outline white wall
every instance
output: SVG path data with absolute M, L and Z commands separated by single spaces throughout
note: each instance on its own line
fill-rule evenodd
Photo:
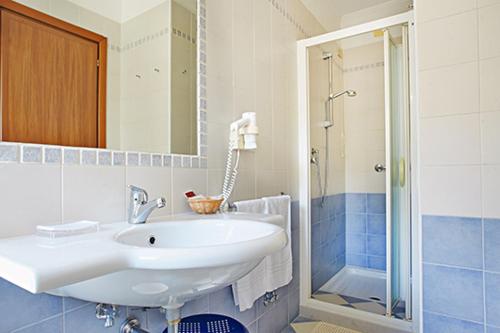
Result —
M 385 122 L 384 99 L 384 47 L 382 41 L 361 46 L 344 50 L 344 89 L 351 89 L 357 91 L 357 96 L 353 98 L 344 97 L 345 127 L 346 173 L 346 191 L 357 193 L 385 193 L 385 173 L 376 173 L 373 166 L 378 163 L 385 164 Z
M 328 71 L 328 60 L 323 60 L 323 52 L 330 52 L 333 56 L 333 62 L 332 66 L 333 72 L 332 76 L 334 93 L 344 89 L 344 83 L 343 62 L 340 56 L 340 49 L 336 43 L 329 43 L 324 45 L 313 47 L 308 50 L 309 54 L 309 80 L 310 124 L 310 133 L 311 147 L 319 150 L 319 157 L 322 186 L 324 186 L 325 178 L 326 148 L 326 132 L 323 126 L 325 119 L 325 101 L 327 100 L 329 92 Z M 329 143 L 329 152 L 328 187 L 326 193 L 328 195 L 345 192 L 345 141 L 344 98 L 338 98 L 333 101 L 333 126 L 328 129 Z M 316 165 L 311 165 L 311 189 L 312 197 L 317 197 L 321 195 L 318 182 Z
M 500 206 L 498 200 L 500 196 L 500 100 L 498 90 L 500 83 L 500 47 L 498 41 L 500 30 L 500 1 L 479 0 L 476 7 L 476 1 L 440 2 L 419 0 L 417 13 L 419 60 L 420 92 L 422 191 L 422 214 L 500 218 Z
M 344 28 L 355 25 L 372 21 L 378 19 L 384 18 L 401 13 L 408 11 L 411 0 L 391 0 L 381 4 L 365 8 L 361 10 L 350 13 L 342 16 L 340 22 L 341 27 Z

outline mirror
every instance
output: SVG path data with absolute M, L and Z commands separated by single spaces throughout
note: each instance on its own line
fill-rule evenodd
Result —
M 1 49 L 2 64 L 14 63 L 1 76 L 4 99 L 2 103 L 2 140 L 7 141 L 74 146 L 145 152 L 196 155 L 198 151 L 198 108 L 197 101 L 198 75 L 197 0 L 60 0 L 56 1 L 18 0 L 14 4 L 21 7 L 20 12 L 2 10 L 2 44 L 5 39 L 11 44 Z M 63 32 L 54 26 L 49 26 L 51 17 L 70 23 L 80 30 L 62 26 Z M 40 65 L 40 56 L 45 53 L 50 54 L 47 59 L 51 63 Z M 97 56 L 97 71 L 91 60 Z M 37 11 L 25 12 L 25 6 Z M 37 16 L 39 12 L 49 15 Z

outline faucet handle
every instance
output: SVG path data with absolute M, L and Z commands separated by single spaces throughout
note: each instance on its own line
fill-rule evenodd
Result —
M 131 191 L 131 198 L 136 201 L 141 201 L 138 203 L 142 204 L 146 204 L 148 201 L 148 193 L 143 189 L 137 186 L 133 185 L 128 185 L 128 187 Z

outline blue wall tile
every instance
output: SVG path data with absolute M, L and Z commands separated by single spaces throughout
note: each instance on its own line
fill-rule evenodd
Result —
M 423 226 L 423 258 L 424 262 L 452 265 L 470 268 L 482 268 L 483 262 L 482 233 L 482 220 L 473 218 L 444 217 L 440 216 L 424 216 L 422 220 Z
M 64 333 L 63 326 L 63 318 L 62 314 L 55 317 L 36 324 L 31 325 L 28 327 L 22 328 L 18 330 L 12 331 L 12 333 Z
M 469 270 L 428 264 L 424 264 L 423 271 L 423 302 L 425 311 L 434 312 L 466 320 L 478 322 L 483 322 L 484 311 L 483 310 L 483 273 L 480 271 Z
M 346 213 L 366 213 L 367 209 L 367 197 L 366 193 L 346 193 L 345 197 L 346 203 Z
M 367 267 L 367 256 L 365 255 L 360 255 L 348 253 L 346 255 L 346 264 L 352 266 Z
M 492 273 L 485 273 L 485 283 L 486 305 L 486 324 L 500 327 L 500 274 Z
M 313 276 L 317 275 L 320 271 L 321 267 L 321 247 L 317 246 L 315 246 L 311 248 L 311 272 L 312 276 Z
M 331 243 L 335 237 L 335 226 L 333 221 L 325 221 L 321 223 L 321 244 L 325 244 L 325 243 L 330 241 Z
M 366 234 L 352 234 L 348 233 L 347 235 L 346 233 L 346 244 L 348 249 L 348 253 L 357 254 L 365 254 L 366 252 Z
M 300 304 L 299 306 L 300 296 L 300 290 L 296 290 L 294 291 L 289 293 L 288 304 L 288 321 L 291 322 L 296 318 L 299 316 L 299 310 Z
M 348 213 L 346 216 L 346 220 L 350 222 L 346 225 L 346 232 L 349 233 L 359 233 L 357 234 L 365 233 L 367 232 L 366 225 L 367 215 L 365 214 L 360 214 Z
M 346 223 L 344 207 L 344 196 L 340 195 L 333 195 L 325 198 L 325 205 L 329 211 L 329 215 L 321 220 L 313 224 L 311 230 L 311 240 L 312 244 L 311 257 L 312 291 L 314 292 L 330 279 L 331 279 L 336 272 L 345 266 L 345 257 L 346 241 L 345 237 Z M 318 202 L 315 198 L 312 202 Z
M 40 294 L 34 295 L 0 278 L 0 313 L 4 314 L 2 321 L 2 329 L 4 333 L 42 320 L 56 315 L 62 313 L 62 302 L 61 298 L 44 294 Z
M 253 323 L 246 328 L 249 330 L 249 333 L 258 333 L 258 323 L 257 321 Z
M 77 333 L 86 333 L 90 332 L 95 333 L 109 333 L 109 329 L 104 327 L 104 322 L 95 318 L 95 304 L 89 304 L 76 310 L 64 314 L 65 318 L 65 328 L 66 332 Z M 120 316 L 116 320 L 117 323 L 121 323 L 125 318 L 125 311 L 120 311 Z
M 371 255 L 380 256 L 385 256 L 386 254 L 386 239 L 384 235 L 372 235 L 368 234 L 367 237 L 367 241 L 366 250 L 367 254 Z
M 333 196 L 334 200 L 333 198 L 334 209 L 335 215 L 345 214 L 346 212 L 346 196 L 343 192 L 342 194 L 338 194 Z
M 384 214 L 367 214 L 367 232 L 368 234 L 372 234 L 385 235 L 386 233 L 386 215 Z
M 385 270 L 385 235 L 386 231 L 385 210 L 385 193 L 350 193 L 346 195 L 347 211 L 354 211 L 346 213 L 346 253 L 352 256 L 347 261 L 349 265 L 372 268 L 373 269 Z M 374 256 L 377 258 L 360 258 L 359 255 Z
M 65 297 L 67 298 L 63 298 L 63 307 L 64 311 L 69 311 L 83 306 L 89 304 L 89 302 L 84 301 L 77 299 L 69 297 Z
M 336 236 L 334 243 L 334 251 L 337 256 L 340 254 L 344 253 L 345 255 L 346 251 L 346 234 L 343 234 Z
M 500 272 L 500 220 L 486 219 L 484 221 L 484 229 L 485 251 L 485 270 L 491 271 Z
M 424 312 L 424 332 L 427 333 L 484 333 L 484 329 L 482 324 L 457 319 L 440 315 L 427 312 Z
M 229 316 L 233 315 L 234 311 L 235 305 L 232 298 L 232 294 L 231 287 L 227 287 L 215 292 L 214 292 L 209 295 L 209 308 L 210 312 L 217 314 L 227 315 Z
M 288 326 L 288 308 L 287 297 L 281 299 L 275 304 L 260 318 L 258 320 L 258 329 L 259 333 L 267 332 L 270 333 L 279 333 Z
M 386 195 L 382 193 L 368 193 L 367 196 L 367 213 L 372 214 L 385 214 L 386 210 Z
M 321 224 L 319 223 L 315 223 L 317 224 L 312 225 L 311 230 L 311 245 L 312 247 L 316 247 L 320 245 L 321 243 Z
M 487 329 L 486 332 L 489 333 L 500 333 L 500 327 L 487 326 L 486 329 Z
M 384 256 L 367 256 L 367 267 L 371 269 L 373 269 L 385 271 L 386 269 L 386 257 Z
M 335 227 L 335 235 L 338 236 L 346 233 L 346 214 L 344 213 L 341 214 L 336 216 L 334 223 Z
M 161 313 L 158 309 L 154 308 L 156 309 L 149 309 L 147 310 L 148 318 L 147 328 L 151 333 L 158 332 L 163 332 L 166 326 L 165 319 L 165 314 Z M 115 332 L 111 332 L 109 333 L 113 333 Z
M 209 309 L 209 295 L 205 295 L 205 296 L 192 300 L 186 303 L 185 304 L 181 310 L 181 313 L 182 317 L 186 317 L 191 316 L 197 314 L 207 313 Z

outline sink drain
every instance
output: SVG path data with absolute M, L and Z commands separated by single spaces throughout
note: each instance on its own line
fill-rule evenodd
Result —
M 150 246 L 153 246 L 155 244 L 156 240 L 155 236 L 149 236 L 149 241 L 148 239 Z

